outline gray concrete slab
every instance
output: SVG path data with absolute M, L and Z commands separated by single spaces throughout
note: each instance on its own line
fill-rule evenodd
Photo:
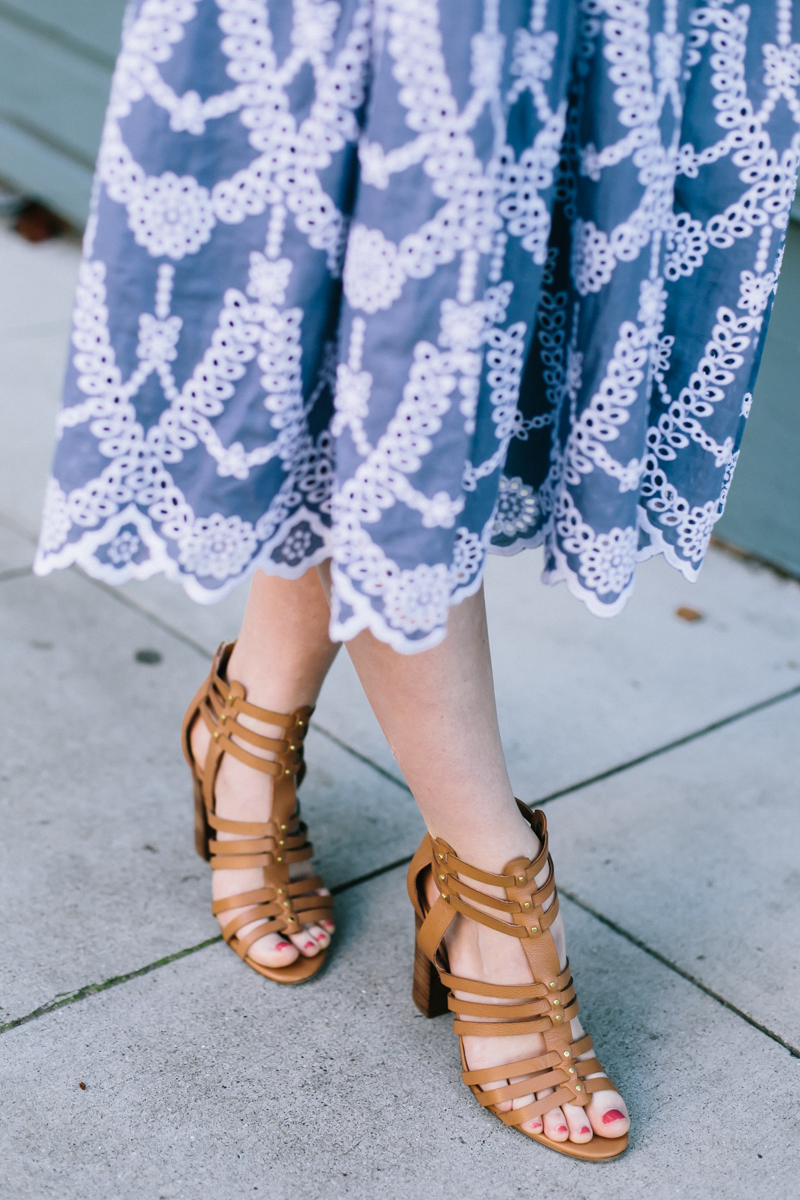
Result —
M 712 547 L 697 585 L 692 585 L 660 559 L 641 565 L 633 598 L 622 616 L 606 622 L 591 615 L 562 588 L 548 588 L 540 582 L 541 552 L 532 550 L 512 559 L 491 557 L 487 569 L 487 599 L 500 721 L 513 783 L 520 797 L 531 801 L 610 768 L 800 683 L 800 584 Z M 394 774 L 398 769 L 346 654 L 340 653 L 322 692 L 315 720 Z M 222 639 L 235 637 L 244 609 L 246 589 L 238 589 L 219 605 L 197 606 L 180 589 L 161 579 L 126 586 L 122 591 L 139 605 L 211 649 Z M 680 607 L 691 607 L 702 616 L 690 623 L 675 615 Z
M 45 483 L 53 452 L 55 416 L 59 407 L 62 378 L 67 355 L 72 304 L 79 260 L 79 247 L 74 240 L 54 240 L 32 246 L 0 223 L 0 350 L 0 512 L 8 515 L 34 537 L 39 528 Z
M 10 517 L 30 534 L 35 535 L 39 528 L 46 481 L 53 454 L 55 421 L 60 402 L 61 381 L 67 354 L 67 334 L 62 332 L 35 333 L 0 344 L 0 489 L 0 512 Z
M 798 803 L 800 695 L 606 781 L 552 803 L 547 807 L 559 883 L 800 1049 L 800 807 Z
M 12 694 L 3 721 L 6 744 L 0 776 L 0 806 L 4 833 L 0 847 L 0 907 L 14 915 L 0 945 L 0 1022 L 24 1014 L 59 994 L 124 973 L 218 933 L 209 911 L 209 871 L 192 849 L 191 784 L 178 744 L 182 713 L 208 667 L 198 654 L 75 573 L 66 571 L 42 581 L 28 576 L 0 583 L 0 629 Z M 316 733 L 309 742 L 309 776 L 302 789 L 303 806 L 320 851 L 317 861 L 331 887 L 414 851 L 423 829 L 411 796 Z M 133 658 L 139 649 L 155 649 L 164 656 L 159 665 L 144 665 Z
M 0 524 L 0 576 L 9 571 L 14 571 L 31 567 L 34 555 L 34 547 L 31 541 L 12 529 Z
M 28 243 L 0 221 L 0 276 L 4 282 L 0 294 L 0 344 L 35 331 L 60 332 L 66 337 L 69 332 L 72 305 L 80 257 L 80 249 L 75 239 L 57 239 L 36 244 Z
M 341 897 L 342 938 L 324 975 L 301 989 L 281 989 L 248 972 L 225 947 L 216 947 L 4 1035 L 5 1070 L 2 1145 L 5 1185 L 16 1200 L 179 1200 L 236 1200 L 261 1195 L 269 1200 L 393 1199 L 478 1200 L 535 1195 L 543 1200 L 699 1197 L 788 1198 L 795 1190 L 800 1061 L 695 988 L 567 903 L 567 919 L 584 1014 L 612 1074 L 629 1098 L 634 1124 L 632 1147 L 622 1160 L 602 1166 L 569 1161 L 505 1128 L 480 1108 L 459 1080 L 457 1046 L 447 1018 L 426 1022 L 410 1004 L 412 925 L 400 870 Z
M 561 589 L 541 586 L 537 551 L 489 563 L 487 595 L 500 720 L 513 782 L 520 797 L 532 800 L 626 761 L 800 683 L 800 584 L 711 548 L 697 584 L 692 585 L 659 558 L 639 567 L 636 589 L 627 610 L 611 621 L 595 618 Z M 683 605 L 702 613 L 701 619 L 689 623 L 675 615 Z

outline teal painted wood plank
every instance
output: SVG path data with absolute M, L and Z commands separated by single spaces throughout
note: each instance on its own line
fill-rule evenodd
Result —
M 750 417 L 744 434 L 741 453 L 724 514 L 714 530 L 720 537 L 796 575 L 800 575 L 800 224 L 790 223 L 783 266 Z
M 66 157 L 53 147 L 10 124 L 0 118 L 0 176 L 24 193 L 45 201 L 51 208 L 70 220 L 79 228 L 84 224 L 88 211 L 92 179 L 92 170 Z
M 0 14 L 39 35 L 43 39 L 71 47 L 76 54 L 91 54 L 110 70 L 119 48 L 121 25 L 127 0 L 0 0 Z
M 43 41 L 30 32 L 11 24 L 0 15 L 0 116 L 28 130 L 32 137 L 40 130 L 44 140 L 61 147 L 64 153 L 91 164 L 95 158 L 110 86 L 110 74 L 105 68 L 77 57 L 61 46 Z

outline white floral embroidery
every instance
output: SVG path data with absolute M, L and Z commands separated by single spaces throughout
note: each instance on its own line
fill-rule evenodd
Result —
M 209 576 L 219 581 L 240 574 L 248 564 L 258 544 L 252 525 L 235 516 L 227 519 L 218 513 L 208 518 L 197 518 L 178 538 L 179 560 L 186 569 L 200 577 Z
M 77 562 L 109 583 L 164 572 L 202 602 L 218 598 L 256 566 L 293 578 L 326 556 L 333 556 L 333 637 L 349 637 L 366 627 L 404 653 L 436 644 L 444 635 L 448 606 L 479 586 L 487 549 L 509 552 L 544 540 L 549 581 L 561 579 L 598 614 L 618 612 L 631 592 L 635 560 L 658 551 L 693 579 L 725 502 L 752 396 L 752 375 L 776 282 L 800 150 L 800 49 L 793 39 L 791 0 L 756 6 L 709 0 L 687 11 L 674 0 L 578 0 L 577 57 L 566 62 L 570 6 L 532 0 L 523 26 L 499 0 L 464 9 L 466 60 L 458 63 L 443 42 L 440 0 L 140 0 L 130 8 L 98 159 L 100 206 L 90 217 L 76 298 L 71 370 L 35 569 L 45 571 Z M 192 46 L 219 47 L 214 67 L 191 60 Z M 115 238 L 128 256 L 126 289 L 119 288 Z
M 180 260 L 187 254 L 194 254 L 209 240 L 214 223 L 208 191 L 189 176 L 178 178 L 173 172 L 167 172 L 159 178 L 147 179 L 128 206 L 129 223 L 137 243 L 147 249 L 148 253 L 155 257 L 167 255 L 174 260 Z
M 400 295 L 405 281 L 405 273 L 399 259 L 397 247 L 378 230 L 369 230 L 357 224 L 350 233 L 345 261 L 343 279 L 345 295 L 352 307 L 371 314 L 389 308 Z
M 501 474 L 498 490 L 498 499 L 492 533 L 512 537 L 518 533 L 524 534 L 535 527 L 538 509 L 537 501 L 531 486 L 525 485 L 520 477 L 509 479 Z
M 638 531 L 633 527 L 622 529 L 615 527 L 606 534 L 599 534 L 579 552 L 580 574 L 590 588 L 600 596 L 622 593 L 631 580 L 635 566 L 638 540 Z
M 123 565 L 131 561 L 139 551 L 141 544 L 141 540 L 135 533 L 128 529 L 124 529 L 113 538 L 108 545 L 107 554 L 110 561 L 118 566 Z

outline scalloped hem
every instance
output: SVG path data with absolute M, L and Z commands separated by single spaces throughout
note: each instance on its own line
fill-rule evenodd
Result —
M 77 565 L 90 576 L 112 586 L 119 586 L 131 581 L 144 582 L 161 573 L 168 581 L 181 586 L 189 598 L 199 604 L 210 606 L 225 599 L 238 587 L 250 581 L 256 570 L 289 580 L 297 579 L 331 556 L 330 529 L 321 522 L 317 514 L 303 507 L 295 511 L 250 561 L 239 575 L 229 577 L 216 588 L 209 588 L 203 585 L 196 575 L 182 571 L 178 562 L 167 553 L 165 540 L 154 531 L 150 517 L 144 516 L 133 504 L 107 521 L 100 529 L 83 535 L 78 541 L 64 545 L 59 551 L 47 555 L 38 547 L 32 569 L 35 575 L 43 577 L 57 570 Z M 97 559 L 96 551 L 124 526 L 134 524 L 151 555 L 142 563 L 128 563 L 118 569 Z M 286 534 L 287 528 L 301 520 L 307 520 L 323 544 L 295 565 L 276 561 L 271 557 L 275 548 Z
M 143 582 L 161 573 L 170 582 L 180 585 L 192 601 L 209 606 L 226 599 L 234 589 L 250 581 L 256 570 L 288 580 L 297 579 L 332 556 L 330 531 L 311 510 L 297 510 L 238 576 L 227 578 L 217 589 L 204 586 L 196 576 L 182 571 L 178 563 L 167 552 L 167 542 L 154 531 L 151 521 L 132 506 L 107 521 L 101 529 L 89 532 L 50 555 L 38 549 L 32 570 L 39 578 L 76 564 L 92 578 L 116 587 L 133 580 Z M 416 638 L 389 624 L 367 595 L 333 562 L 332 575 L 337 609 L 343 603 L 351 612 L 345 619 L 331 618 L 330 633 L 332 641 L 348 642 L 366 629 L 397 652 L 409 656 L 440 645 L 447 633 L 443 624 Z M 562 550 L 550 541 L 547 548 L 556 565 L 542 570 L 541 581 L 551 587 L 563 582 L 570 594 L 583 603 L 594 616 L 612 618 L 624 609 L 634 589 L 635 575 L 614 602 L 604 604 L 595 593 L 584 587 Z M 98 560 L 95 553 L 125 524 L 134 524 L 150 553 L 147 561 L 116 567 Z M 487 554 L 510 557 L 548 543 L 549 524 L 529 538 L 520 538 L 508 545 L 487 544 L 480 566 L 468 583 L 455 589 L 448 598 L 448 608 L 477 593 L 483 583 Z M 691 583 L 697 580 L 702 562 L 697 567 L 681 557 L 640 509 L 639 526 L 651 540 L 636 551 L 636 563 L 646 561 L 660 554 Z M 276 561 L 272 555 L 288 526 L 307 519 L 323 544 L 295 564 Z
M 551 587 L 563 582 L 569 593 L 582 602 L 592 615 L 604 618 L 610 618 L 619 615 L 628 603 L 635 586 L 635 573 L 626 587 L 612 603 L 604 604 L 596 594 L 582 585 L 576 572 L 570 567 L 566 556 L 560 548 L 546 537 L 551 527 L 549 522 L 530 538 L 520 538 L 505 546 L 489 544 L 487 548 L 488 553 L 506 557 L 510 557 L 529 549 L 537 548 L 548 542 L 547 549 L 557 564 L 551 569 L 543 568 L 541 581 Z M 637 565 L 661 554 L 669 565 L 680 572 L 689 583 L 696 583 L 704 559 L 696 566 L 676 553 L 675 549 L 664 537 L 662 531 L 650 521 L 645 510 L 639 507 L 637 518 L 637 528 L 644 531 L 651 540 L 648 544 L 637 549 L 635 557 Z
M 331 618 L 330 635 L 332 641 L 347 642 L 368 628 L 376 639 L 388 645 L 398 653 L 409 656 L 437 646 L 444 640 L 447 630 L 446 625 L 438 626 L 422 637 L 412 639 L 389 625 L 379 611 L 374 608 L 369 598 L 354 588 L 350 579 L 333 562 L 332 575 L 334 589 L 353 611 L 353 615 L 342 621 Z M 481 565 L 468 584 L 456 588 L 449 596 L 448 609 L 477 593 L 483 582 L 486 559 L 485 553 Z

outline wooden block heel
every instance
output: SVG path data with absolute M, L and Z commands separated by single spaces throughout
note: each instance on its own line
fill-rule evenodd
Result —
M 427 958 L 418 945 L 418 937 L 422 922 L 415 914 L 415 944 L 412 1000 L 424 1017 L 432 1018 L 445 1014 L 448 1010 L 448 991 L 441 982 L 437 969 Z
M 207 821 L 205 805 L 202 792 L 202 783 L 194 777 L 194 826 L 195 848 L 199 856 L 206 861 L 210 861 L 210 853 L 208 848 L 211 832 Z

